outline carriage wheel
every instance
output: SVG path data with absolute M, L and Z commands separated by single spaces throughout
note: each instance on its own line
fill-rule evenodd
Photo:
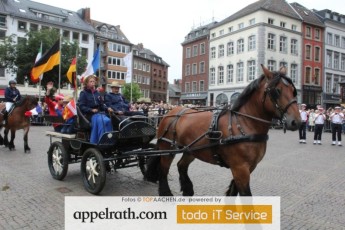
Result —
M 97 194 L 102 191 L 103 188 L 105 184 L 106 178 L 106 169 L 105 165 L 103 161 L 103 157 L 99 150 L 92 148 L 90 148 L 85 151 L 82 158 L 81 165 L 81 169 L 82 177 L 85 189 L 89 192 L 93 194 Z
M 68 155 L 64 147 L 61 142 L 56 141 L 52 143 L 48 151 L 48 164 L 50 172 L 53 177 L 54 178 L 58 180 L 63 180 L 67 173 L 68 169 Z

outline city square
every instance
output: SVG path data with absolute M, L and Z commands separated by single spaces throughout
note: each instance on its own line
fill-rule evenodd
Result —
M 345 183 L 343 179 L 345 154 L 344 147 L 331 146 L 331 134 L 327 132 L 323 133 L 322 145 L 312 145 L 313 132 L 307 132 L 307 144 L 299 144 L 298 133 L 289 131 L 284 134 L 281 129 L 270 129 L 266 155 L 253 172 L 251 178 L 251 188 L 254 196 L 279 196 L 281 200 L 281 229 L 344 229 Z M 29 144 L 31 148 L 31 153 L 24 153 L 22 137 L 22 132 L 18 131 L 15 141 L 16 151 L 10 151 L 1 145 L 0 158 L 0 198 L 1 202 L 0 213 L 0 229 L 64 229 L 64 197 L 69 196 L 93 196 L 84 189 L 80 171 L 80 164 L 70 164 L 66 178 L 62 181 L 54 180 L 50 175 L 47 162 L 47 153 L 50 143 L 44 132 L 53 128 L 48 126 L 32 126 L 29 135 Z M 158 185 L 145 181 L 138 167 L 121 169 L 112 174 L 107 174 L 106 186 L 99 196 L 158 196 Z M 190 165 L 189 174 L 194 185 L 195 196 L 223 196 L 228 187 L 232 177 L 229 170 L 221 167 L 207 164 L 197 160 Z M 174 195 L 181 196 L 176 161 L 181 156 L 177 155 L 169 174 L 169 182 Z

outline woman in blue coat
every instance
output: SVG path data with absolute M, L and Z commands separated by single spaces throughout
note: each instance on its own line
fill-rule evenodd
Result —
M 78 105 L 81 111 L 91 122 L 91 128 L 90 143 L 97 144 L 103 134 L 106 132 L 112 131 L 112 124 L 110 118 L 106 116 L 104 112 L 109 111 L 105 104 L 101 95 L 96 89 L 97 79 L 96 75 L 90 75 L 85 78 L 83 83 L 84 87 L 83 91 L 81 91 L 79 97 L 78 101 Z

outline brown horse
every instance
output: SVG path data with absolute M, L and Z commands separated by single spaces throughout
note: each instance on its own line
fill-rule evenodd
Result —
M 0 135 L 0 145 L 4 145 L 3 144 L 11 150 L 15 148 L 14 142 L 16 130 L 23 129 L 24 131 L 24 152 L 30 151 L 30 147 L 28 145 L 28 134 L 30 127 L 30 118 L 24 115 L 26 112 L 36 107 L 37 105 L 37 98 L 32 96 L 26 96 L 16 103 L 15 107 L 8 117 L 7 122 L 5 126 L 4 133 L 4 138 Z M 3 118 L 4 116 L 0 115 L 0 132 L 2 128 Z M 8 134 L 11 130 L 11 139 L 12 140 L 8 141 Z
M 177 107 L 162 118 L 157 133 L 157 148 L 166 152 L 172 149 L 172 154 L 159 156 L 150 158 L 147 166 L 146 178 L 153 182 L 159 181 L 159 196 L 172 196 L 167 178 L 174 154 L 180 150 L 184 153 L 177 164 L 181 189 L 185 197 L 194 195 L 193 185 L 188 175 L 189 164 L 196 158 L 208 163 L 220 165 L 230 169 L 233 177 L 226 195 L 231 196 L 251 196 L 250 183 L 250 175 L 264 156 L 268 138 L 267 134 L 274 118 L 284 121 L 286 129 L 294 131 L 298 129 L 301 123 L 300 115 L 296 99 L 297 92 L 290 78 L 285 75 L 286 68 L 281 68 L 279 72 L 271 72 L 262 65 L 264 74 L 249 84 L 240 95 L 232 107 L 224 107 L 220 112 L 203 110 L 199 110 Z

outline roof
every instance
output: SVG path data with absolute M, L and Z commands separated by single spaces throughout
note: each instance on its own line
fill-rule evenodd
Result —
M 108 39 L 110 39 L 118 41 L 124 43 L 130 44 L 130 42 L 120 28 L 120 25 L 115 26 L 113 25 L 102 22 L 101 22 L 94 20 L 91 19 L 91 25 L 95 28 L 96 32 L 96 35 L 100 37 L 105 37 Z M 107 34 L 101 33 L 101 28 L 105 26 L 107 29 L 107 30 L 112 32 L 114 33 L 105 33 Z
M 142 58 L 147 59 L 158 64 L 164 65 L 165 66 L 170 67 L 169 64 L 164 61 L 161 57 L 157 55 L 149 49 L 143 47 L 142 43 L 133 46 L 133 50 L 139 51 L 137 52 L 139 53 L 134 55 Z M 160 59 L 161 61 L 161 62 L 159 61 Z
M 180 97 L 181 89 L 179 85 L 171 84 L 169 84 L 168 88 L 169 92 L 169 96 L 172 97 Z
M 201 26 L 191 30 L 188 34 L 189 35 L 185 36 L 185 41 L 181 44 L 189 43 L 193 41 L 207 37 L 209 34 L 209 29 L 213 27 L 213 26 L 217 24 L 217 22 L 215 21 L 205 25 Z
M 324 27 L 324 25 L 322 21 L 316 15 L 313 11 L 308 9 L 302 5 L 301 5 L 298 3 L 295 2 L 290 4 L 298 13 L 303 19 L 304 22 L 310 24 L 315 25 L 320 27 Z
M 294 19 L 301 20 L 299 16 L 289 4 L 284 0 L 260 0 L 258 1 L 253 3 L 240 10 L 222 21 L 215 25 L 215 27 L 219 26 L 248 15 L 260 10 L 263 10 L 286 16 Z
M 36 21 L 42 23 L 46 23 L 50 25 L 56 25 L 61 27 L 65 27 L 82 30 L 87 32 L 94 33 L 94 30 L 92 26 L 82 19 L 81 15 L 76 12 L 69 10 L 40 3 L 28 0 L 9 0 L 5 1 L 0 1 L 3 5 L 5 13 L 6 11 L 10 16 Z M 40 12 L 60 18 L 63 18 L 63 21 L 52 20 L 44 18 L 38 18 L 36 14 Z

